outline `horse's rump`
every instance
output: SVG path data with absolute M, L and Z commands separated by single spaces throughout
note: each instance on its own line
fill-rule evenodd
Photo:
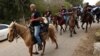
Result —
M 69 22 L 69 26 L 72 27 L 76 26 L 75 25 L 75 18 L 72 16 L 70 16 Z
M 49 24 L 48 31 L 49 32 L 43 32 L 41 33 L 42 37 L 43 40 L 47 40 L 52 37 L 56 38 L 54 37 L 56 37 L 55 30 L 55 28 L 53 24 Z

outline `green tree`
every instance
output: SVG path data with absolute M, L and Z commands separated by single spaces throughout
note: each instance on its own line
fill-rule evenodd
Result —
M 29 7 L 28 9 L 30 2 L 30 0 L 0 0 L 0 9 L 2 12 L 1 11 L 0 15 L 4 17 L 0 18 L 1 19 L 5 19 L 4 22 L 5 20 L 10 21 L 14 19 L 17 20 L 22 16 L 25 15 L 26 17 L 29 13 Z
M 45 11 L 46 11 L 47 7 L 48 8 L 53 12 L 51 13 L 55 14 L 60 10 L 62 5 L 66 6 L 67 8 L 71 7 L 71 4 L 68 2 L 63 1 L 59 0 L 51 0 L 49 1 L 47 0 L 47 2 L 43 0 L 31 0 L 32 3 L 36 4 L 38 10 L 42 13 Z
M 64 1 L 68 2 L 74 6 L 77 5 L 82 5 L 83 1 L 84 0 L 66 0 Z
M 98 6 L 100 6 L 100 1 L 99 1 L 95 4 Z

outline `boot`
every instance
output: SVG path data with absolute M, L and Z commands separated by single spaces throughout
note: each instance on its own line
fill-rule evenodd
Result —
M 38 46 L 38 50 L 41 51 L 43 46 L 41 45 L 43 44 L 39 44 Z

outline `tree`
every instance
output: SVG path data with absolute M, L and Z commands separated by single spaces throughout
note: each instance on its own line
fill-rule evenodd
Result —
M 84 0 L 66 0 L 64 1 L 68 2 L 74 6 L 78 5 L 82 5 L 83 1 Z
M 95 4 L 98 6 L 100 6 L 100 1 L 99 1 Z
M 19 15 L 23 15 L 27 16 L 29 13 L 29 7 L 28 9 L 30 2 L 30 0 L 0 0 L 0 11 L 3 11 L 0 13 L 1 17 L 3 14 L 3 17 L 1 18 L 0 19 L 5 19 L 8 21 L 13 20 L 13 19 L 18 20 L 21 16 Z

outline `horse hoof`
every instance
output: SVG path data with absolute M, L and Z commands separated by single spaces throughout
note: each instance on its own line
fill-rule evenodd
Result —
M 33 52 L 33 54 L 38 55 L 40 53 L 38 52 Z
M 74 34 L 77 34 L 75 31 Z
M 76 27 L 79 29 L 80 29 L 80 27 Z
M 72 37 L 72 35 L 69 36 Z
M 86 28 L 81 28 L 84 30 Z
M 57 49 L 58 49 L 58 47 L 54 48 Z
M 40 55 L 43 56 L 45 54 L 43 53 Z

